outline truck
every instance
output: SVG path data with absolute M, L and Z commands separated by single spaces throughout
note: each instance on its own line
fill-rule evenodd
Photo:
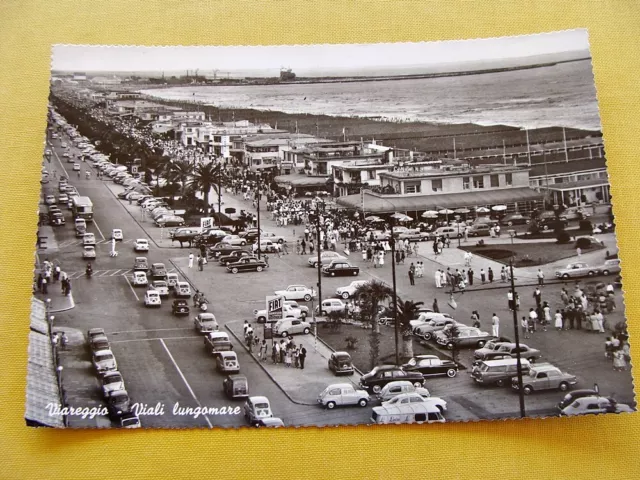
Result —
M 74 219 L 82 218 L 89 222 L 93 220 L 93 206 L 92 202 L 90 198 L 86 196 L 75 196 L 71 198 L 72 204 L 72 212 Z

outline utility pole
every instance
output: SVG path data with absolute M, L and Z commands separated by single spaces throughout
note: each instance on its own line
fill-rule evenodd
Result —
M 525 411 L 525 407 L 523 385 L 523 380 L 521 358 L 519 336 L 519 331 L 517 307 L 517 299 L 515 289 L 513 267 L 513 258 L 511 258 L 509 266 L 510 270 L 510 283 L 512 298 L 512 305 L 514 332 L 516 347 L 517 370 L 518 388 L 520 411 L 520 415 L 523 419 L 526 416 Z
M 256 192 L 257 214 L 257 218 L 258 236 L 257 240 L 258 242 L 257 250 L 257 254 L 259 261 L 261 258 L 261 239 L 260 216 L 260 199 L 261 183 L 260 185 L 261 175 L 259 171 L 256 174 Z
M 392 278 L 393 300 L 394 329 L 396 350 L 395 360 L 396 366 L 400 366 L 399 337 L 398 306 L 397 305 L 398 301 L 397 294 L 396 270 L 395 253 L 395 237 L 393 227 L 395 222 L 392 216 L 391 221 L 391 237 L 390 241 L 391 251 Z
M 218 224 L 220 225 L 222 224 L 221 209 L 221 187 L 222 189 L 221 180 L 221 164 L 219 161 L 217 166 L 218 170 L 218 172 L 217 170 L 218 176 Z
M 320 203 L 316 203 L 316 238 L 317 242 L 316 246 L 317 250 L 317 279 L 319 312 L 322 317 L 322 273 L 321 252 L 320 219 Z M 324 201 L 322 201 L 322 210 L 324 213 Z

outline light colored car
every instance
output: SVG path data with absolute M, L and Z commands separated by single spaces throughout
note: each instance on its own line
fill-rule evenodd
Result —
M 223 351 L 216 354 L 216 368 L 219 372 L 226 373 L 238 373 L 240 369 L 238 360 L 237 355 L 234 351 Z
M 92 233 L 85 233 L 83 236 L 83 245 L 87 246 L 88 245 L 96 246 L 96 239 L 94 234 Z
M 72 169 L 74 171 L 80 172 L 81 168 L 80 164 L 76 163 L 74 163 Z
M 273 242 L 274 243 L 286 243 L 287 241 L 284 236 L 269 232 L 265 232 L 261 233 L 261 239 L 269 240 Z
M 82 258 L 85 259 L 95 259 L 96 257 L 96 251 L 95 246 L 89 245 L 85 245 L 83 248 Z
M 425 323 L 419 325 L 413 329 L 413 334 L 427 341 L 431 340 L 436 332 L 442 330 L 448 326 L 453 324 L 459 327 L 467 326 L 459 323 L 453 319 L 444 317 L 440 318 L 435 318 Z
M 339 299 L 327 299 L 322 301 L 321 308 L 317 307 L 315 309 L 316 314 L 321 316 L 325 316 L 332 312 L 346 312 L 346 305 Z
M 558 368 L 548 363 L 531 365 L 528 374 L 523 377 L 522 386 L 523 384 L 523 392 L 528 395 L 535 391 L 554 389 L 565 391 L 578 382 L 576 376 L 563 372 Z M 512 382 L 512 389 L 519 390 L 518 379 L 513 377 Z
M 477 328 L 471 327 L 459 327 L 458 337 L 454 339 L 450 339 L 446 334 L 447 328 L 437 331 L 434 336 L 436 342 L 440 345 L 446 346 L 448 349 L 452 349 L 455 343 L 458 348 L 482 348 L 488 341 L 496 339 L 492 335 Z
M 45 204 L 50 205 L 52 205 L 56 203 L 56 199 L 54 195 L 47 195 L 45 198 Z
M 338 384 L 332 384 L 326 387 L 318 396 L 317 400 L 319 404 L 328 409 L 332 409 L 339 406 L 357 405 L 361 407 L 366 407 L 370 400 L 369 393 L 364 390 L 356 389 L 352 384 L 346 383 L 342 383 Z
M 581 262 L 576 262 L 568 265 L 563 269 L 558 270 L 554 273 L 556 277 L 565 279 L 570 278 L 576 278 L 588 276 L 595 276 L 598 272 L 598 268 L 589 266 L 587 263 Z
M 144 302 L 145 307 L 161 307 L 161 300 L 160 293 L 156 290 L 150 290 L 145 291 Z
M 285 300 L 303 300 L 307 302 L 316 297 L 317 293 L 314 289 L 303 285 L 289 285 L 285 290 L 274 291 L 275 295 L 284 297 Z
M 146 239 L 136 239 L 134 246 L 134 251 L 149 251 L 149 241 Z
M 366 285 L 371 282 L 368 280 L 359 280 L 351 282 L 348 286 L 337 288 L 336 292 L 336 296 L 337 296 L 345 300 L 351 298 L 359 287 Z
M 400 394 L 387 401 L 382 402 L 382 406 L 392 406 L 417 403 L 424 403 L 435 406 L 437 408 L 442 412 L 447 411 L 447 402 L 438 397 L 424 396 L 417 392 L 407 393 Z
M 154 221 L 158 227 L 169 227 L 184 226 L 185 222 L 184 218 L 179 216 L 173 215 L 163 215 Z
M 166 277 L 167 284 L 170 289 L 174 289 L 176 288 L 178 283 L 179 283 L 179 278 L 177 273 L 168 273 Z
M 246 401 L 243 407 L 243 413 L 246 420 L 252 425 L 256 425 L 260 420 L 273 417 L 273 415 L 268 398 L 264 396 L 251 396 Z
M 609 413 L 621 413 L 626 412 L 631 413 L 636 411 L 628 405 L 619 403 L 614 398 L 595 395 L 592 396 L 580 397 L 572 403 L 561 410 L 561 415 L 568 416 Z
M 247 245 L 247 240 L 244 238 L 237 235 L 226 235 L 220 242 L 220 243 L 224 243 L 230 245 L 243 246 Z
M 133 287 L 146 286 L 148 285 L 148 281 L 146 273 L 142 271 L 135 271 L 133 273 L 132 282 Z
M 621 271 L 620 263 L 620 259 L 609 259 L 611 260 L 606 260 L 602 266 L 596 267 L 599 273 L 606 276 L 612 274 L 619 274 Z
M 320 261 L 322 266 L 330 264 L 334 260 L 343 260 L 347 261 L 347 258 L 341 255 L 336 252 L 330 251 L 323 251 L 320 256 Z M 308 258 L 308 265 L 317 269 L 318 265 L 318 259 L 317 254 Z
M 100 350 L 93 353 L 93 364 L 97 372 L 100 374 L 104 373 L 108 371 L 117 371 L 117 365 L 116 360 L 111 350 Z
M 430 393 L 427 388 L 414 384 L 414 382 L 405 380 L 397 380 L 395 381 L 390 381 L 380 389 L 376 396 L 376 398 L 382 402 L 385 402 L 390 400 L 396 396 L 401 394 L 412 393 L 417 393 L 425 397 L 429 397 Z
M 123 378 L 119 371 L 109 371 L 102 376 L 100 380 L 101 385 L 103 393 L 105 397 L 109 395 L 112 391 L 126 390 Z
M 449 314 L 431 311 L 427 312 L 421 312 L 417 319 L 409 321 L 412 331 L 425 324 L 429 324 L 433 320 L 443 320 L 447 319 L 452 320 L 452 318 Z
M 311 326 L 308 322 L 302 320 L 296 319 L 287 318 L 277 321 L 273 327 L 273 335 L 279 335 L 286 338 L 291 335 L 298 334 L 309 334 Z
M 305 318 L 306 314 L 299 308 L 294 308 L 288 305 L 283 304 L 283 318 L 300 319 Z M 260 310 L 254 310 L 254 318 L 257 323 L 265 323 L 267 319 L 267 312 L 265 308 Z
M 293 309 L 299 309 L 301 313 L 302 318 L 306 317 L 309 313 L 309 309 L 308 307 L 303 305 L 299 305 L 296 301 L 290 300 L 285 300 L 282 305 L 290 307 Z
M 163 280 L 154 280 L 151 284 L 152 289 L 158 292 L 161 298 L 162 297 L 168 297 L 169 293 L 169 288 L 167 282 Z
M 69 199 L 69 198 L 68 194 L 64 193 L 60 193 L 57 200 L 58 203 L 68 203 Z
M 215 317 L 212 313 L 200 313 L 194 317 L 194 325 L 195 329 L 202 333 L 217 331 L 219 327 L 218 323 Z
M 117 241 L 123 241 L 123 231 L 120 229 L 113 229 L 112 232 L 112 239 L 114 239 Z
M 190 298 L 191 296 L 191 291 L 189 283 L 185 282 L 179 281 L 176 286 L 174 290 L 174 296 L 177 298 Z

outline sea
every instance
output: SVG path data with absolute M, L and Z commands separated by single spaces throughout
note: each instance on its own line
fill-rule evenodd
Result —
M 547 66 L 501 72 L 446 77 L 354 82 L 265 85 L 229 86 L 190 86 L 143 90 L 142 93 L 164 99 L 194 101 L 227 109 L 237 108 L 284 112 L 288 113 L 373 118 L 383 121 L 407 122 L 412 121 L 446 124 L 472 123 L 486 126 L 499 124 L 531 129 L 558 126 L 591 130 L 601 130 L 595 85 L 590 59 Z

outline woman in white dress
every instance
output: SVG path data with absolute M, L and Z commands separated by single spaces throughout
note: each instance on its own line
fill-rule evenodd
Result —
M 384 251 L 381 251 L 379 254 L 379 263 L 380 267 L 384 266 L 385 259 L 385 255 Z
M 555 314 L 555 325 L 554 325 L 557 330 L 560 331 L 563 329 L 563 318 L 561 312 L 560 314 L 560 310 L 557 310 Z

